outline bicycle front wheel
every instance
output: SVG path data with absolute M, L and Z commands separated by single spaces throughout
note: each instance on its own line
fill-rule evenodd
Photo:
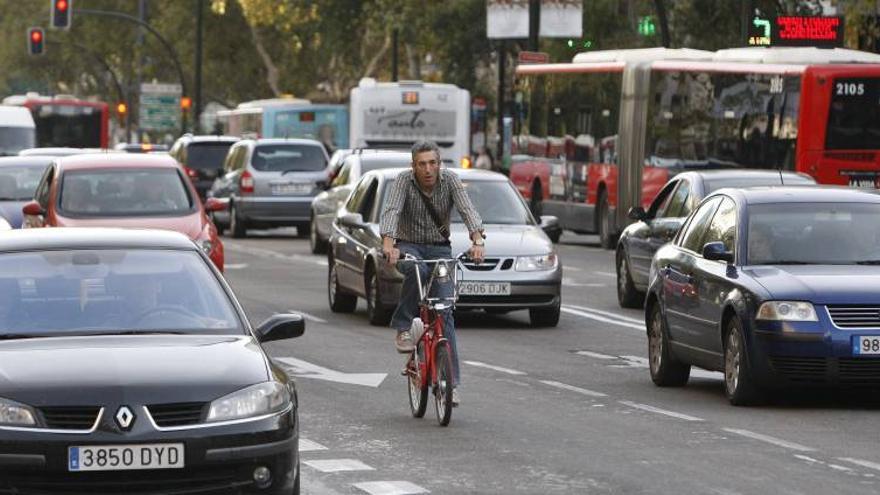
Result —
M 428 384 L 426 369 L 426 362 L 423 342 L 420 340 L 416 342 L 416 347 L 408 363 L 407 370 L 407 380 L 410 406 L 413 417 L 420 418 L 424 416 L 427 406 Z
M 444 341 L 436 345 L 435 366 L 437 377 L 437 381 L 435 385 L 434 395 L 437 420 L 441 426 L 447 426 L 451 419 L 453 405 L 452 400 L 453 386 L 454 382 L 451 349 L 448 342 Z

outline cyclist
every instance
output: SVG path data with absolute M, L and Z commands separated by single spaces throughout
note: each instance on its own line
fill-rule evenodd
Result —
M 479 264 L 484 259 L 484 238 L 481 218 L 475 209 L 459 177 L 453 173 L 442 168 L 439 149 L 434 142 L 418 141 L 412 148 L 412 170 L 401 172 L 391 190 L 382 215 L 380 229 L 383 240 L 382 250 L 388 263 L 395 263 L 403 252 L 420 259 L 450 258 L 449 221 L 451 209 L 455 205 L 469 232 L 472 244 L 468 252 L 469 257 Z M 395 344 L 398 352 L 408 353 L 414 350 L 413 336 L 410 330 L 412 319 L 418 315 L 419 290 L 415 273 L 416 266 L 421 270 L 422 279 L 427 280 L 430 267 L 415 263 L 400 263 L 400 269 L 405 277 L 398 306 L 392 316 L 391 325 L 397 332 Z M 451 347 L 454 375 L 453 387 L 457 387 L 460 377 L 452 311 L 444 311 L 444 333 Z M 438 281 L 433 289 L 435 297 L 450 297 L 454 291 L 450 280 L 444 282 Z M 453 388 L 453 406 L 458 404 L 457 394 Z

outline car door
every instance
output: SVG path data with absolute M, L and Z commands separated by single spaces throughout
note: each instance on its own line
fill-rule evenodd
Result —
M 657 230 L 656 224 L 662 223 L 664 212 L 674 197 L 674 193 L 679 185 L 680 180 L 673 180 L 660 191 L 648 209 L 645 219 L 637 223 L 626 240 L 627 244 L 626 248 L 630 263 L 630 270 L 633 281 L 639 288 L 647 286 L 651 261 L 657 248 L 653 247 L 652 238 Z
M 700 349 L 714 355 L 720 360 L 722 351 L 722 341 L 720 332 L 724 301 L 733 287 L 733 280 L 727 261 L 707 260 L 700 254 L 695 257 L 695 264 L 692 276 L 697 294 L 693 327 L 698 330 L 695 343 Z M 721 201 L 701 241 L 702 245 L 712 242 L 723 242 L 727 251 L 735 255 L 737 215 L 736 203 L 730 198 L 725 196 Z
M 670 339 L 691 348 L 697 345 L 701 331 L 696 312 L 699 302 L 694 277 L 698 252 L 702 247 L 702 239 L 721 200 L 719 196 L 703 203 L 688 221 L 684 232 L 677 238 L 675 254 L 665 261 L 665 266 L 657 266 L 663 280 L 662 293 Z
M 334 224 L 338 234 L 335 238 L 334 247 L 334 259 L 337 266 L 337 272 L 339 283 L 348 290 L 360 293 L 363 287 L 362 278 L 358 275 L 363 273 L 363 248 L 357 245 L 363 234 L 359 232 L 361 227 L 348 222 L 343 218 L 352 213 L 359 213 L 363 202 L 369 189 L 375 182 L 375 177 L 364 177 L 355 187 L 344 206 L 339 210 Z
M 371 214 L 377 197 L 378 181 L 374 178 L 370 178 L 363 196 L 357 209 L 363 220 L 362 224 L 358 226 L 352 226 L 350 230 L 356 262 L 353 266 L 355 281 L 360 288 L 359 293 L 366 295 L 365 277 L 368 261 L 368 255 L 376 250 L 381 244 L 377 242 L 378 234 L 378 226 L 370 222 Z

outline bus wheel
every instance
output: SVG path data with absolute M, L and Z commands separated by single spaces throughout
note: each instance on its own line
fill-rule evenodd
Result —
M 606 191 L 602 190 L 599 194 L 597 205 L 597 229 L 601 247 L 605 249 L 610 249 L 614 248 L 614 240 L 611 231 L 611 220 Z
M 540 182 L 536 181 L 533 183 L 529 205 L 531 212 L 535 216 L 536 220 L 540 221 L 540 217 L 542 214 L 542 191 L 541 187 Z

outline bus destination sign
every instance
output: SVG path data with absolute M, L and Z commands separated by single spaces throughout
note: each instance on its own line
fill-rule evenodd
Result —
M 835 16 L 776 16 L 771 35 L 773 46 L 809 46 L 830 48 L 843 46 L 844 32 L 844 26 L 843 17 Z

